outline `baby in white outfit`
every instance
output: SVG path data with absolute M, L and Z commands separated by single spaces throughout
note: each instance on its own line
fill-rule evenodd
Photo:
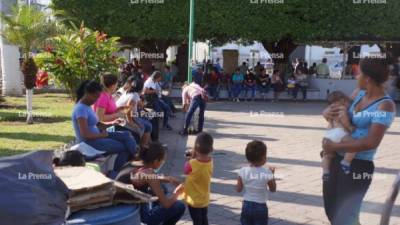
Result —
M 347 140 L 351 140 L 350 131 L 346 128 L 347 126 L 340 121 L 339 117 L 330 121 L 329 120 L 329 125 L 324 138 L 328 139 L 335 143 L 339 143 Z M 351 102 L 351 99 L 346 95 L 342 92 L 338 91 L 335 91 L 328 95 L 328 103 L 330 107 L 333 104 L 344 105 L 347 109 Z M 329 153 L 323 152 L 322 164 L 323 170 L 323 178 L 324 180 L 329 178 L 329 170 L 331 163 L 332 159 L 334 158 L 336 153 Z M 341 166 L 343 170 L 346 174 L 350 173 L 350 169 L 351 163 L 355 156 L 355 153 L 345 153 L 344 158 L 341 162 Z

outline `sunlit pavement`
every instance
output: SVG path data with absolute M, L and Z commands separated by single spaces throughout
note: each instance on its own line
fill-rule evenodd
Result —
M 240 224 L 241 200 L 241 194 L 236 193 L 234 189 L 237 177 L 235 170 L 246 164 L 244 153 L 245 145 L 251 140 L 256 139 L 264 141 L 268 147 L 268 160 L 270 165 L 276 166 L 277 177 L 283 179 L 278 182 L 278 192 L 271 194 L 268 203 L 270 220 L 270 224 L 282 225 L 287 224 L 328 224 L 323 209 L 320 160 L 321 140 L 327 125 L 320 114 L 326 103 L 320 102 L 283 102 L 275 103 L 274 102 L 219 102 L 207 104 L 205 131 L 211 133 L 215 139 L 214 166 L 214 171 L 211 188 L 212 192 L 208 215 L 210 224 L 227 225 Z M 400 156 L 399 142 L 400 138 L 400 120 L 398 116 L 381 144 L 377 154 L 375 163 L 376 169 L 375 177 L 364 202 L 361 215 L 361 225 L 378 225 L 383 204 L 399 168 Z M 183 177 L 184 150 L 193 146 L 194 136 L 183 138 L 176 134 L 183 121 L 183 113 L 171 121 L 175 129 L 174 133 L 163 132 L 161 140 L 168 143 L 169 149 L 168 162 L 164 168 L 164 172 Z M 398 200 L 393 212 L 390 224 L 400 225 L 400 200 Z M 192 224 L 187 211 L 180 224 Z

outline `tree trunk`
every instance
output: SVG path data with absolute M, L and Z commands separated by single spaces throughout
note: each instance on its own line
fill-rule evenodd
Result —
M 381 51 L 385 52 L 389 62 L 390 63 L 392 64 L 397 62 L 397 58 L 400 57 L 400 44 L 398 43 L 388 43 L 384 46 L 379 45 Z
M 188 46 L 185 42 L 185 44 L 181 44 L 178 48 L 178 51 L 176 61 L 178 68 L 179 72 L 177 76 L 176 80 L 182 82 L 187 81 L 188 62 Z
M 293 43 L 292 39 L 290 38 L 284 38 L 276 42 L 265 41 L 267 40 L 261 41 L 261 42 L 270 55 L 275 65 L 275 69 L 279 69 L 281 72 L 281 74 L 285 74 L 289 72 L 288 69 L 290 64 L 289 59 L 290 54 L 297 48 L 297 45 Z
M 166 51 L 170 44 L 170 41 L 166 40 L 160 40 L 152 39 L 140 41 L 138 42 L 137 40 L 125 37 L 121 39 L 121 43 L 140 48 L 139 59 L 142 69 L 144 73 L 148 73 L 152 72 L 152 67 L 153 63 L 157 63 L 161 64 L 165 63 L 167 58 L 167 54 Z
M 27 114 L 27 118 L 26 120 L 27 124 L 33 124 L 33 117 L 32 108 L 33 102 L 32 104 L 33 94 L 33 89 L 26 89 L 26 98 Z
M 27 114 L 27 118 L 26 122 L 29 124 L 33 123 L 32 107 L 33 89 L 35 85 L 36 77 L 36 76 L 38 69 L 33 59 L 31 58 L 26 58 L 22 64 L 21 69 L 21 70 L 24 75 L 24 82 L 26 89 L 26 98 Z

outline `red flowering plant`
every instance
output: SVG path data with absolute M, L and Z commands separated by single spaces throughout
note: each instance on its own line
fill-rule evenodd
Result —
M 118 41 L 120 39 L 116 37 L 107 37 L 106 33 L 91 30 L 83 26 L 83 23 L 80 28 L 76 28 L 52 39 L 50 44 L 44 49 L 45 51 L 36 55 L 35 60 L 40 69 L 48 72 L 54 79 L 58 83 L 65 87 L 74 99 L 74 92 L 81 81 L 88 79 L 94 79 L 98 80 L 101 72 L 108 72 L 117 73 L 119 66 L 126 60 L 122 57 L 116 56 L 120 48 Z

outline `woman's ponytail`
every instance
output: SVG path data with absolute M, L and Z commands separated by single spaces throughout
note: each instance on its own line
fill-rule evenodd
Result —
M 90 81 L 88 80 L 86 80 L 82 82 L 79 86 L 76 91 L 76 102 L 80 102 L 78 101 L 83 97 L 85 93 L 86 86 Z
M 102 90 L 102 86 L 97 82 L 93 80 L 84 80 L 79 86 L 76 91 L 76 102 L 77 102 L 87 93 L 94 93 L 101 92 Z

